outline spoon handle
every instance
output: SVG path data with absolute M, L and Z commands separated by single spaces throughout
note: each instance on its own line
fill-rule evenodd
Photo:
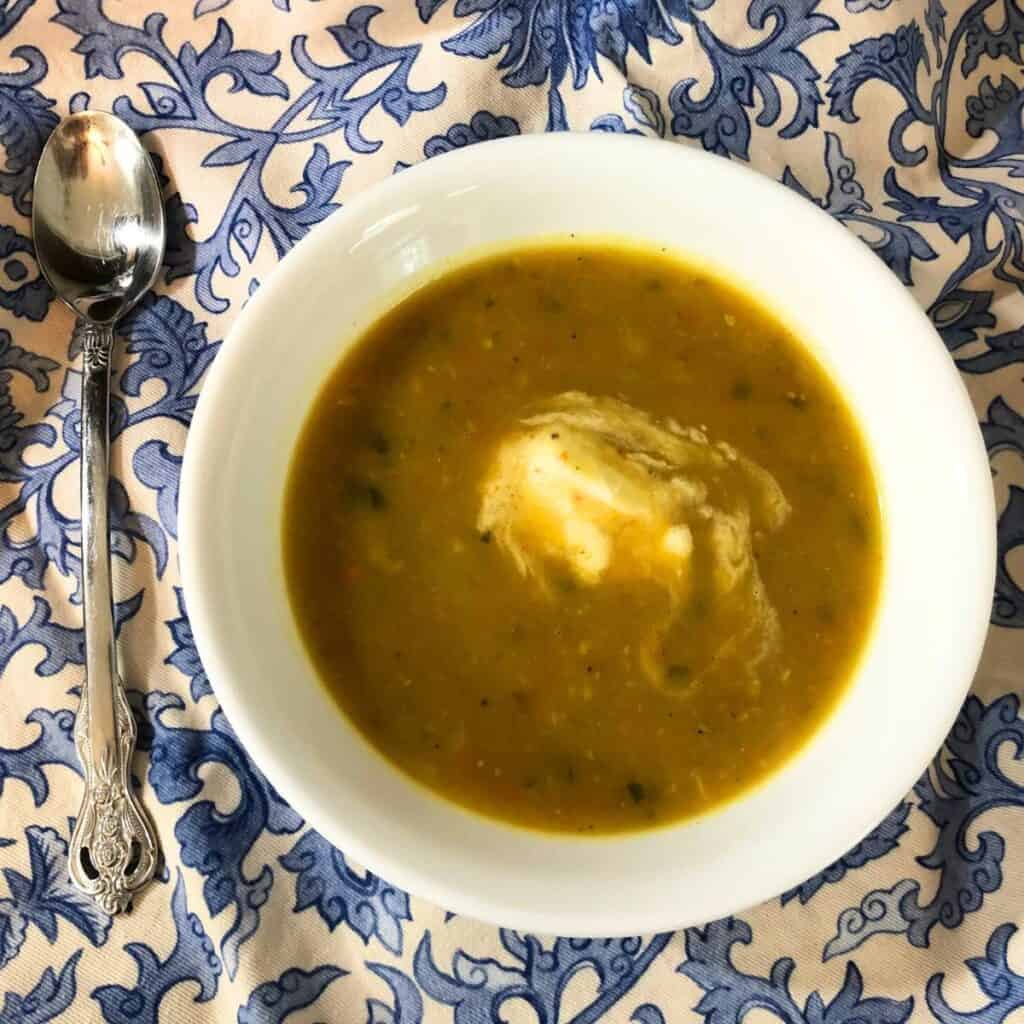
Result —
M 157 847 L 154 830 L 131 790 L 130 766 L 137 730 L 117 669 L 110 563 L 108 495 L 109 404 L 109 364 L 113 343 L 113 328 L 79 319 L 73 332 L 83 351 L 81 414 L 81 536 L 86 680 L 75 725 L 75 743 L 85 774 L 85 792 L 69 849 L 69 874 L 74 885 L 95 899 L 108 914 L 126 910 L 134 893 L 151 879 L 156 865 Z

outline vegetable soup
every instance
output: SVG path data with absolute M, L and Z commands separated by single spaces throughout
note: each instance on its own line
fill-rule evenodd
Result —
M 289 593 L 299 630 L 326 688 L 375 747 L 414 779 L 464 806 L 524 827 L 590 834 L 647 828 L 704 812 L 763 779 L 799 749 L 830 712 L 851 676 L 873 620 L 885 546 L 868 454 L 847 405 L 811 354 L 768 310 L 732 283 L 656 251 L 597 241 L 568 240 L 497 253 L 444 274 L 391 309 L 355 344 L 323 386 L 297 444 L 287 486 L 283 543 Z

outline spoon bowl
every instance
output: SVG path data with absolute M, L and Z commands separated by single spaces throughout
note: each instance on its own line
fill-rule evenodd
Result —
M 113 323 L 131 308 L 152 285 L 158 272 L 163 251 L 164 220 L 160 189 L 150 158 L 131 129 L 119 118 L 101 111 L 87 111 L 64 118 L 50 137 L 41 156 L 35 177 L 33 211 L 33 233 L 41 270 L 58 295 L 80 315 L 95 323 Z

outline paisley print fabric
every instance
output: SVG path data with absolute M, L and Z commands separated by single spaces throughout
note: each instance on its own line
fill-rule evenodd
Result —
M 386 8 L 342 0 L 0 0 L 0 772 L 0 1022 L 328 1021 L 382 1024 L 533 1022 L 540 1024 L 736 1024 L 768 1014 L 791 1024 L 902 1024 L 909 1019 L 1000 1024 L 1024 1006 L 1024 719 L 1019 701 L 1024 680 L 1024 8 L 1010 0 L 390 0 Z M 853 850 L 798 887 L 743 915 L 677 933 L 598 942 L 499 931 L 413 899 L 334 850 L 280 798 L 234 737 L 196 653 L 176 567 L 176 499 L 184 442 L 199 389 L 234 316 L 297 239 L 366 186 L 419 160 L 499 136 L 548 130 L 622 131 L 701 147 L 782 181 L 857 233 L 926 308 L 969 386 L 990 454 L 998 501 L 999 562 L 989 646 L 975 686 L 943 748 L 907 797 Z M 68 886 L 65 853 L 81 786 L 71 733 L 82 677 L 77 375 L 69 318 L 39 277 L 28 235 L 32 174 L 42 143 L 62 112 L 92 107 L 114 109 L 140 132 L 161 173 L 170 232 L 161 284 L 123 326 L 114 368 L 113 435 L 115 581 L 123 667 L 141 730 L 135 776 L 160 831 L 167 867 L 129 915 L 112 920 Z

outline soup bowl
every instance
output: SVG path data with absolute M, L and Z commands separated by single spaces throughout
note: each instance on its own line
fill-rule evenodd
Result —
M 989 469 L 975 416 L 953 365 L 927 317 L 869 248 L 807 200 L 736 164 L 670 143 L 599 135 L 557 135 L 508 139 L 463 149 L 404 171 L 347 203 L 297 245 L 239 315 L 205 383 L 187 442 L 179 509 L 181 568 L 195 641 L 217 697 L 243 743 L 274 786 L 328 840 L 390 882 L 459 913 L 521 929 L 567 935 L 610 937 L 668 929 L 717 918 L 777 894 L 825 867 L 863 837 L 911 787 L 945 737 L 973 676 L 986 632 L 995 576 L 995 516 Z M 615 236 L 658 246 L 717 270 L 764 302 L 806 343 L 843 393 L 860 425 L 876 473 L 886 540 L 885 566 L 874 628 L 846 693 L 822 727 L 782 768 L 748 793 L 699 818 L 645 832 L 592 837 L 538 833 L 481 817 L 425 790 L 377 753 L 342 713 L 321 683 L 302 642 L 286 593 L 281 538 L 285 480 L 298 433 L 325 377 L 364 328 L 395 301 L 475 251 L 568 234 Z

